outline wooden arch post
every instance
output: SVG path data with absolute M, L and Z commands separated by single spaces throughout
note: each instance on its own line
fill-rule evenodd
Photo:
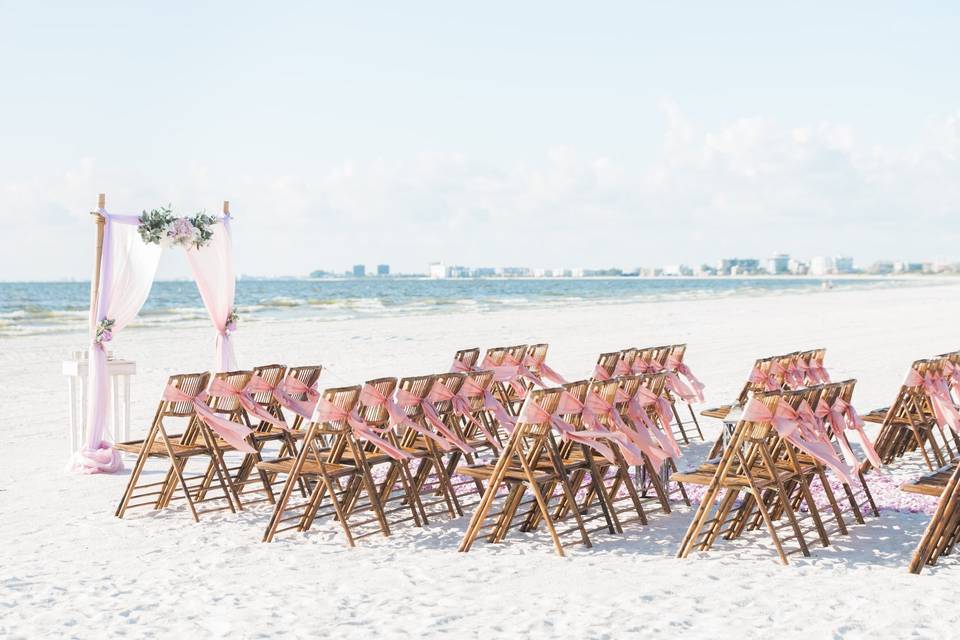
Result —
M 95 259 L 93 276 L 91 280 L 90 307 L 90 325 L 91 339 L 95 336 L 98 310 L 97 307 L 98 293 L 101 275 L 101 265 L 106 219 L 101 213 L 105 208 L 105 194 L 101 193 L 98 197 L 98 203 L 97 210 L 90 213 L 94 216 L 94 222 L 96 227 Z

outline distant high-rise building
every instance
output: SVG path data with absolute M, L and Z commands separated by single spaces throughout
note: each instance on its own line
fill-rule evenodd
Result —
M 448 271 L 444 263 L 440 262 L 429 263 L 429 270 L 428 268 L 429 277 L 435 279 L 444 279 L 448 277 Z
M 365 266 L 361 264 L 358 265 L 354 265 L 352 269 L 352 275 L 355 277 L 365 277 Z
M 836 257 L 834 260 L 834 268 L 836 273 L 843 274 L 854 273 L 854 263 L 852 257 Z
M 809 273 L 812 275 L 826 275 L 834 272 L 834 262 L 832 258 L 827 256 L 817 256 L 812 258 L 810 262 Z
M 768 259 L 767 268 L 768 273 L 773 274 L 783 274 L 788 273 L 789 269 L 790 257 L 788 254 L 778 254 Z
M 378 264 L 377 267 L 377 276 L 386 276 L 390 274 L 390 268 L 388 264 Z
M 756 273 L 759 269 L 759 260 L 753 259 L 727 258 L 718 261 L 716 271 L 718 275 L 739 275 Z

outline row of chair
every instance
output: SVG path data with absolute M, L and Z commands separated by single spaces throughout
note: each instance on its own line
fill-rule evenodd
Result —
M 389 536 L 391 526 L 408 520 L 420 526 L 439 511 L 458 517 L 472 495 L 489 516 L 489 502 L 504 493 L 511 496 L 490 535 L 498 541 L 519 521 L 526 530 L 573 518 L 584 541 L 589 534 L 583 522 L 588 511 L 610 532 L 620 532 L 629 512 L 640 522 L 646 521 L 643 503 L 652 499 L 669 512 L 669 495 L 663 474 L 675 468 L 673 457 L 680 453 L 671 427 L 677 400 L 691 401 L 703 388 L 682 361 L 684 347 L 653 358 L 657 372 L 612 376 L 595 373 L 594 377 L 548 390 L 546 381 L 563 379 L 545 363 L 547 345 L 490 348 L 479 363 L 479 348 L 457 352 L 451 372 L 426 376 L 376 379 L 359 386 L 315 390 L 321 368 L 271 365 L 244 371 L 172 375 L 145 440 L 115 445 L 138 458 L 116 514 L 122 518 L 133 506 L 165 507 L 184 499 L 195 519 L 209 510 L 238 509 L 265 500 L 275 505 L 263 540 L 290 529 L 308 530 L 318 517 L 331 516 L 341 525 L 348 542 L 378 532 Z M 169 463 L 163 480 L 143 482 L 146 460 L 161 457 Z M 549 510 L 527 509 L 529 495 L 540 495 Z M 263 447 L 274 442 L 277 455 L 267 458 Z M 169 424 L 174 419 L 186 423 L 178 434 Z M 639 349 L 621 352 L 632 364 Z M 200 510 L 201 504 L 218 501 L 216 508 Z M 201 465 L 188 473 L 187 463 L 197 460 Z M 232 453 L 244 454 L 231 467 Z M 525 459 L 532 475 L 523 474 Z M 584 492 L 582 503 L 571 497 Z M 480 530 L 470 527 L 468 538 Z

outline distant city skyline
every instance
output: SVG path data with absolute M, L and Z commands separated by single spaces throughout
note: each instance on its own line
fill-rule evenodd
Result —
M 389 263 L 396 272 L 422 271 L 425 263 L 603 267 L 711 263 L 730 255 L 853 255 L 864 265 L 880 259 L 949 262 L 960 259 L 960 83 L 951 81 L 960 52 L 960 8 L 949 4 L 806 3 L 792 7 L 765 3 L 681 4 L 609 2 L 574 5 L 493 2 L 470 7 L 437 3 L 306 5 L 281 10 L 243 3 L 171 3 L 158 12 L 152 5 L 111 2 L 95 5 L 4 3 L 0 9 L 0 59 L 6 71 L 0 92 L 4 115 L 0 122 L 0 229 L 8 241 L 0 257 L 0 279 L 87 279 L 92 265 L 93 226 L 87 213 L 103 191 L 112 212 L 129 214 L 171 203 L 178 214 L 217 210 L 222 199 L 233 203 L 237 273 L 275 276 Z M 187 275 L 184 257 L 172 250 L 161 262 L 160 278 Z M 169 34 L 147 42 L 144 34 Z
M 480 266 L 432 262 L 422 271 L 392 273 L 389 264 L 379 264 L 368 275 L 365 264 L 357 264 L 343 271 L 315 270 L 308 275 L 312 277 L 349 277 L 424 276 L 434 279 L 481 278 L 490 277 L 549 277 L 572 278 L 604 276 L 712 276 L 793 275 L 822 276 L 864 274 L 880 275 L 926 273 L 960 273 L 960 262 L 880 260 L 867 265 L 858 265 L 851 256 L 828 256 L 798 257 L 787 254 L 776 254 L 766 259 L 739 257 L 719 259 L 715 264 L 700 263 L 691 265 L 681 263 L 651 266 L 591 268 L 564 266 L 549 268 L 517 265 L 509 266 Z

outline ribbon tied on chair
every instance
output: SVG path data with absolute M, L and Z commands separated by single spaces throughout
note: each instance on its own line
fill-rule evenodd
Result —
M 691 400 L 700 403 L 704 402 L 703 390 L 705 389 L 705 385 L 697 378 L 686 364 L 674 355 L 671 354 L 667 359 L 667 368 L 687 379 Z M 684 397 L 685 401 L 689 403 L 692 401 Z
M 276 387 L 270 384 L 256 373 L 250 379 L 248 383 L 239 396 L 239 401 L 249 415 L 255 418 L 289 432 L 289 428 L 285 420 L 282 416 L 277 416 L 271 413 L 263 406 L 254 399 L 254 394 L 263 393 L 270 393 L 272 396 Z
M 882 464 L 873 444 L 867 436 L 864 430 L 864 422 L 852 405 L 839 397 L 829 406 L 824 400 L 820 400 L 816 409 L 816 413 L 819 418 L 829 420 L 846 461 L 851 466 L 855 468 L 860 466 L 860 461 L 851 448 L 847 439 L 843 433 L 844 429 L 856 431 L 862 447 L 868 459 L 874 467 L 879 468 Z
M 274 396 L 283 407 L 308 420 L 312 418 L 316 405 L 320 395 L 315 386 L 308 386 L 295 377 L 288 375 L 281 381 L 273 391 Z M 303 400 L 293 396 L 305 396 Z
M 210 394 L 205 390 L 200 390 L 196 395 L 192 396 L 169 384 L 164 390 L 163 399 L 172 402 L 191 403 L 198 418 L 233 448 L 244 453 L 255 453 L 256 451 L 246 439 L 253 431 L 244 425 L 230 420 L 214 412 L 207 403 Z M 210 391 L 215 395 L 239 397 L 240 392 L 218 379 L 214 379 L 210 386 Z
M 741 419 L 746 421 L 771 424 L 779 436 L 805 453 L 834 470 L 845 484 L 851 485 L 853 480 L 852 470 L 839 459 L 830 443 L 817 438 L 811 425 L 805 424 L 798 413 L 785 400 L 779 400 L 773 413 L 760 399 L 752 398 L 744 408 Z M 803 413 L 810 408 L 808 404 Z
M 616 457 L 612 449 L 605 441 L 615 441 L 624 446 L 629 446 L 629 442 L 625 442 L 622 435 L 602 429 L 590 430 L 578 430 L 575 426 L 564 420 L 562 416 L 579 415 L 584 411 L 584 405 L 568 392 L 564 390 L 557 408 L 554 414 L 550 414 L 540 406 L 532 402 L 528 402 L 525 406 L 521 421 L 532 424 L 549 424 L 560 433 L 562 440 L 578 443 L 589 448 L 597 453 L 611 464 L 616 464 Z
M 515 423 L 499 402 L 490 394 L 488 389 L 483 388 L 473 377 L 464 377 L 463 383 L 456 396 L 451 399 L 455 413 L 467 419 L 479 429 L 489 444 L 498 452 L 502 449 L 501 444 L 485 425 L 482 420 L 478 420 L 470 406 L 470 400 L 479 397 L 483 397 L 483 409 L 494 413 L 495 418 L 503 424 L 502 417 L 496 412 L 500 412 L 506 417 L 510 426 L 507 431 L 511 431 Z
M 548 380 L 558 385 L 567 384 L 567 380 L 561 375 L 549 366 L 545 361 L 545 356 L 541 357 L 536 357 L 529 353 L 524 356 L 522 364 L 528 371 L 532 372 L 536 369 L 540 373 L 539 378 Z M 541 380 L 540 385 L 545 386 Z
M 604 429 L 599 418 L 606 417 L 610 423 L 633 444 L 628 447 L 621 445 L 622 453 L 626 462 L 631 465 L 643 465 L 643 460 L 641 453 L 646 455 L 654 465 L 659 466 L 669 457 L 668 452 L 661 448 L 657 442 L 645 428 L 639 428 L 631 426 L 624 422 L 619 412 L 612 403 L 608 402 L 593 391 L 589 391 L 584 402 L 584 421 L 587 426 L 593 429 Z
M 931 405 L 937 424 L 942 427 L 948 426 L 956 432 L 960 432 L 960 415 L 950 396 L 946 383 L 941 376 L 934 376 L 928 371 L 923 377 L 911 367 L 904 382 L 905 386 L 916 388 L 922 388 Z
M 669 453 L 671 457 L 682 457 L 682 453 L 675 439 L 671 429 L 672 421 L 672 408 L 669 401 L 662 396 L 656 394 L 644 386 L 640 386 L 629 402 L 627 414 L 636 424 L 639 420 L 656 439 L 663 450 Z M 652 406 L 662 426 L 658 427 L 651 419 L 646 409 Z
M 455 447 L 469 454 L 474 453 L 474 449 L 464 442 L 445 425 L 430 400 L 426 397 L 420 397 L 405 389 L 398 388 L 396 392 L 396 402 L 400 407 L 407 408 L 418 406 L 420 407 L 426 420 L 436 429 L 439 434 L 423 426 L 414 420 L 409 420 L 409 426 L 425 437 L 431 439 L 443 450 L 449 452 Z

